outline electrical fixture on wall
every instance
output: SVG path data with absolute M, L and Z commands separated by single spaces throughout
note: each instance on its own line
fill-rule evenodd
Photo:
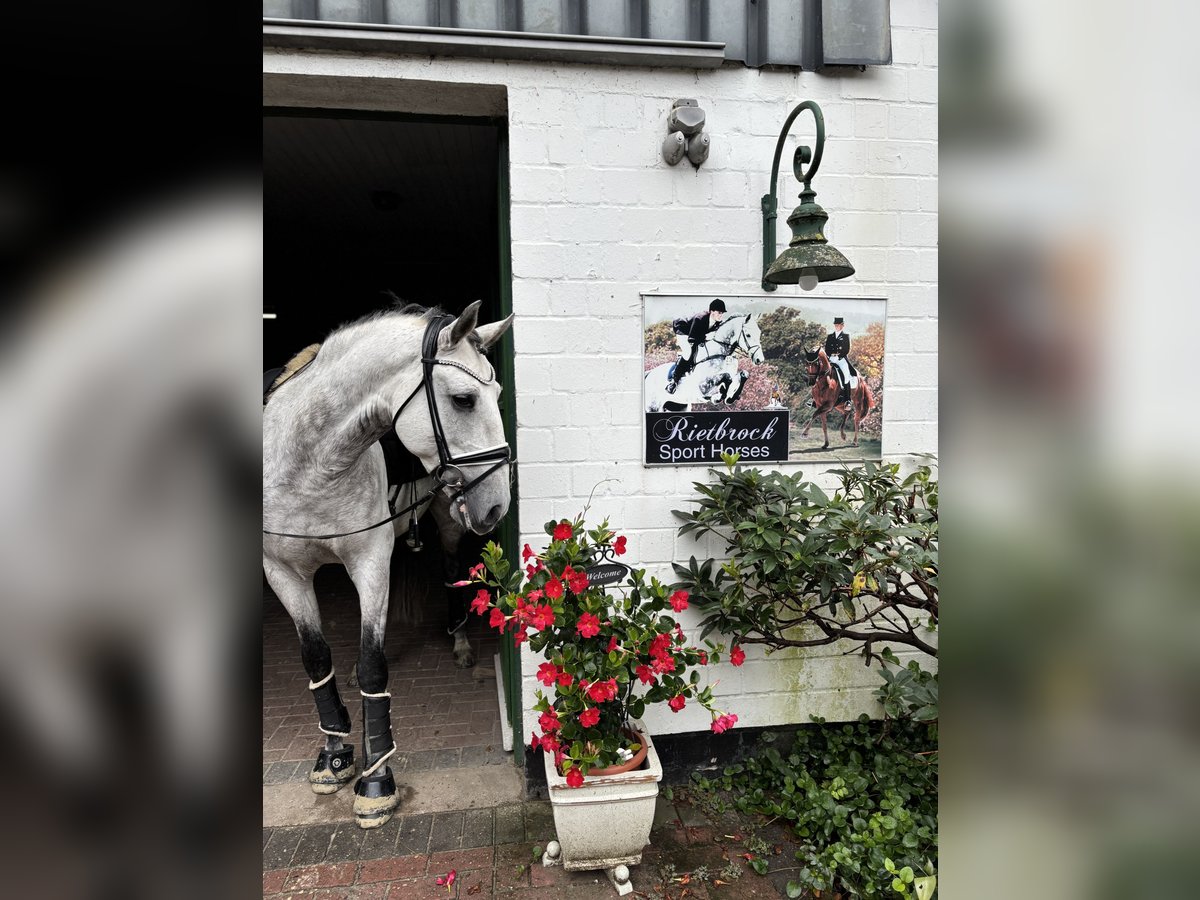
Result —
M 684 99 L 674 100 L 667 124 L 668 133 L 662 145 L 662 156 L 668 165 L 675 166 L 686 155 L 690 162 L 697 168 L 707 159 L 711 144 L 709 136 L 703 133 L 706 117 L 705 112 L 699 108 L 696 99 Z
M 779 284 L 798 284 L 805 291 L 813 290 L 819 282 L 837 280 L 854 274 L 854 268 L 843 254 L 827 242 L 823 230 L 829 215 L 815 201 L 816 194 L 810 184 L 820 165 L 825 141 L 824 118 L 819 106 L 814 101 L 804 101 L 794 108 L 785 122 L 777 143 L 771 172 L 770 193 L 762 197 L 763 235 L 763 264 L 762 289 L 774 292 Z M 804 184 L 799 197 L 801 201 L 786 220 L 793 234 L 788 248 L 776 256 L 777 181 L 781 154 L 789 129 L 796 118 L 804 110 L 810 110 L 815 118 L 817 135 L 815 151 L 807 146 L 798 147 L 793 157 L 793 170 L 796 178 Z

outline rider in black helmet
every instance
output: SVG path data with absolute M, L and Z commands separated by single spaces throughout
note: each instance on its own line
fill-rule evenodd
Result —
M 726 311 L 726 307 L 722 299 L 713 299 L 709 305 L 708 309 L 693 316 L 687 330 L 687 339 L 690 345 L 690 352 L 686 358 L 682 352 L 675 366 L 673 376 L 669 379 L 666 389 L 668 393 L 674 393 L 681 379 L 694 367 L 698 347 L 707 340 L 707 335 L 718 328 Z

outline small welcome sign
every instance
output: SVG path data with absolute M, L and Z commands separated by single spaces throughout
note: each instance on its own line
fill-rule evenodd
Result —
M 822 459 L 860 460 L 881 458 L 884 343 L 886 301 L 880 298 L 788 297 L 644 294 L 644 464 L 648 466 L 720 465 L 723 454 L 737 453 L 741 461 L 750 464 Z

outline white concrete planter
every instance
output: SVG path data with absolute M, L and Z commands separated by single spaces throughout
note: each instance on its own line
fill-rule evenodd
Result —
M 552 754 L 544 754 L 544 762 L 558 841 L 561 845 L 563 866 L 569 870 L 589 870 L 641 863 L 643 849 L 649 841 L 662 769 L 654 744 L 642 723 L 636 721 L 633 726 L 644 736 L 648 752 L 640 768 L 616 775 L 587 777 L 580 788 L 568 788 L 565 778 L 555 770 Z

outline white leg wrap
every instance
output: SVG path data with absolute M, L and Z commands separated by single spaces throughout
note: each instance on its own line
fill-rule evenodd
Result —
M 393 744 L 391 748 L 372 765 L 363 771 L 362 775 L 365 777 L 369 776 L 382 766 L 396 751 L 396 746 Z
M 329 674 L 318 682 L 314 682 L 310 681 L 309 686 L 309 690 L 314 690 L 329 682 L 334 677 L 335 671 L 331 666 L 331 670 Z

